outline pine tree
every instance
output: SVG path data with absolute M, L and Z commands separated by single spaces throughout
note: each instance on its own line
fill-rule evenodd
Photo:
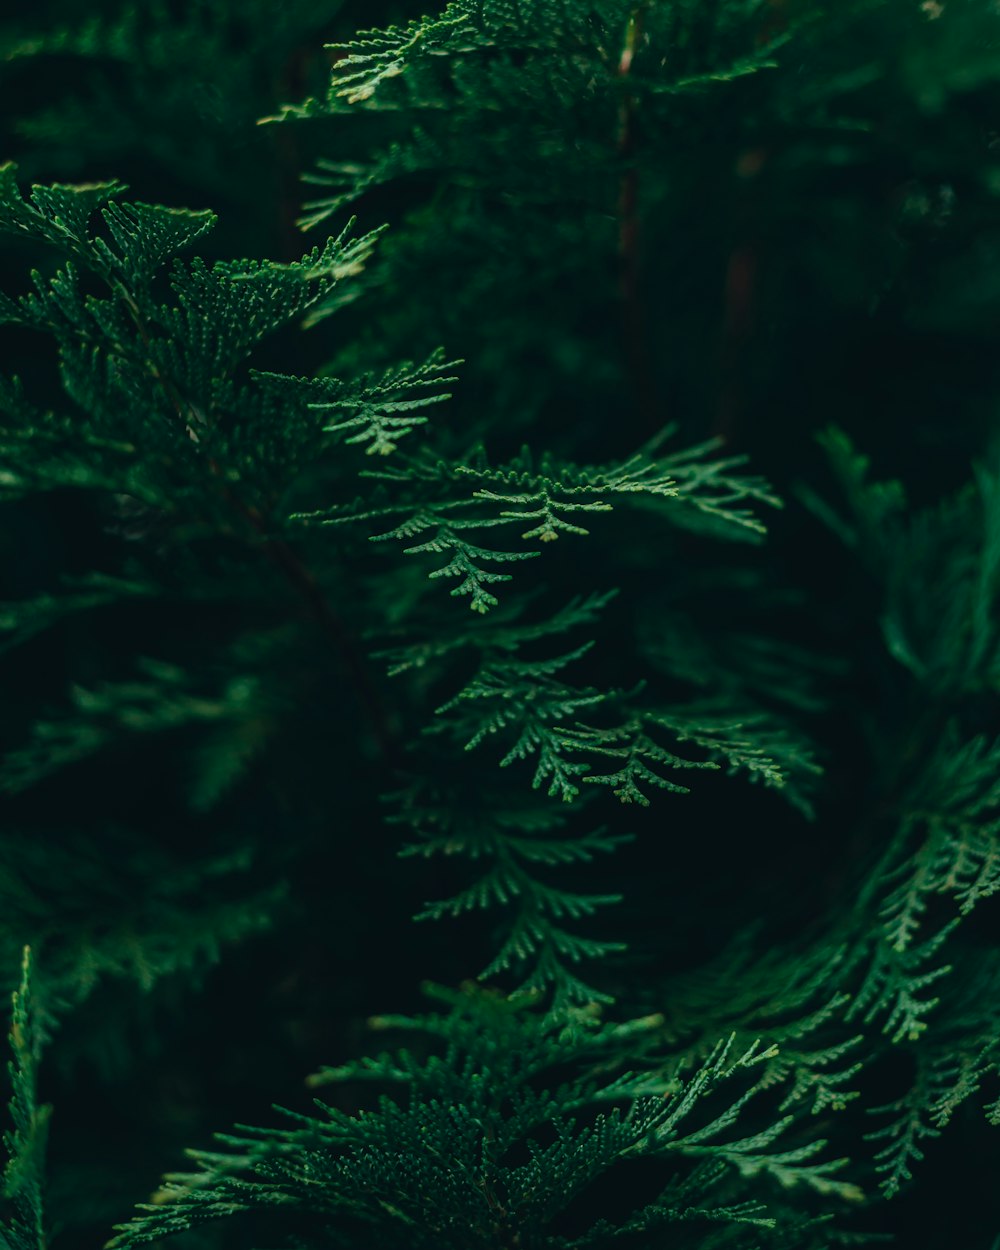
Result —
M 997 14 L 989 1 L 453 0 L 427 16 L 379 5 L 363 33 L 350 7 L 198 2 L 53 16 L 6 30 L 11 162 L 0 168 L 0 442 L 8 585 L 0 617 L 5 675 L 0 946 L 15 991 L 4 1245 L 225 1247 L 642 1248 L 817 1250 L 864 1243 L 991 1246 L 1000 1046 L 1000 960 L 992 930 L 1000 879 L 1000 467 L 992 328 L 997 306 Z M 44 72 L 45 98 L 22 90 L 27 68 L 73 65 L 67 84 Z M 40 1058 L 54 1132 L 35 1089 Z

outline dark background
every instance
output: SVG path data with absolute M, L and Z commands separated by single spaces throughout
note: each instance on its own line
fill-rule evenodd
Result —
M 879 587 L 797 499 L 799 487 L 834 493 L 815 435 L 834 421 L 849 430 L 883 474 L 899 475 L 918 504 L 960 485 L 994 427 L 1000 366 L 1000 228 L 984 165 L 997 177 L 997 89 L 990 80 L 919 116 L 898 81 L 866 106 L 877 121 L 875 139 L 841 164 L 807 134 L 778 152 L 701 144 L 683 152 L 684 174 L 646 224 L 647 283 L 662 307 L 652 333 L 657 402 L 693 441 L 720 434 L 790 501 L 771 523 L 768 568 L 796 590 L 788 604 L 751 609 L 769 633 L 845 661 L 834 699 L 812 721 L 829 766 L 817 821 L 809 825 L 771 793 L 729 783 L 697 793 L 699 827 L 732 831 L 711 849 L 667 803 L 628 817 L 638 841 L 608 869 L 627 896 L 631 945 L 655 952 L 656 975 L 701 964 L 743 925 L 764 914 L 778 939 L 793 940 L 850 891 L 859 828 L 874 791 L 879 736 L 902 733 L 913 706 L 903 678 L 886 663 L 878 632 Z M 130 976 L 106 975 L 58 1030 L 46 1058 L 43 1095 L 56 1106 L 50 1163 L 53 1217 L 66 1223 L 64 1247 L 93 1245 L 214 1129 L 269 1120 L 271 1105 L 306 1106 L 303 1076 L 366 1045 L 364 1019 L 375 1011 L 419 1009 L 422 979 L 456 983 L 480 967 L 491 936 L 482 921 L 415 928 L 408 917 L 439 888 L 433 869 L 395 858 L 397 834 L 382 821 L 378 761 L 370 751 L 342 752 L 350 710 L 331 718 L 317 700 L 302 707 L 297 739 L 267 756 L 222 812 L 193 817 L 179 796 L 183 779 L 169 745 L 125 750 L 3 802 L 2 826 L 45 850 L 35 871 L 42 949 L 126 938 L 148 905 L 148 868 L 128 865 L 133 828 L 177 865 L 215 841 L 220 854 L 246 840 L 267 847 L 252 870 L 262 890 L 280 877 L 287 888 L 274 928 L 141 989 Z M 44 0 L 0 23 L 0 155 L 18 160 L 25 181 L 124 179 L 137 199 L 215 209 L 221 217 L 206 254 L 298 256 L 299 173 L 318 156 L 353 144 L 345 118 L 302 127 L 257 127 L 257 119 L 283 102 L 323 91 L 330 63 L 322 42 L 418 13 L 418 4 L 245 5 L 207 39 L 188 29 L 185 6 L 165 7 L 182 33 L 169 56 L 138 65 L 59 49 L 23 56 L 25 42 L 118 10 L 116 6 Z M 224 611 L 194 619 L 184 610 L 75 618 L 42 633 L 3 670 L 3 741 L 16 746 L 39 706 L 57 702 L 68 681 L 103 680 L 121 653 L 160 654 L 162 639 L 229 628 Z M 991 1248 L 996 1231 L 996 1145 L 973 1107 L 928 1152 L 916 1187 L 859 1222 L 897 1235 L 899 1246 Z M 4 599 L 27 598 L 69 575 L 116 563 L 120 540 L 79 496 L 64 491 L 6 508 L 0 539 Z M 496 381 L 445 272 L 402 317 L 470 365 L 454 405 L 457 422 Z M 344 324 L 281 340 L 267 349 L 286 373 L 309 373 L 356 334 L 378 337 L 381 313 L 361 309 Z M 596 454 L 616 442 L 607 415 L 563 396 L 539 414 L 554 435 L 583 419 Z M 5 331 L 0 362 L 46 387 L 54 365 L 44 343 Z M 81 811 L 92 833 L 94 891 L 59 877 L 62 848 L 72 846 Z M 422 192 L 407 187 L 374 195 L 357 208 L 364 227 L 399 218 Z M 0 240 L 2 289 L 22 291 L 27 262 L 47 263 Z M 885 25 L 867 33 L 885 44 L 859 48 L 859 63 L 896 56 Z M 23 932 L 12 923 L 2 937 L 12 983 Z M 536 386 L 530 373 L 505 381 L 512 405 Z M 315 776 L 343 798 L 315 812 Z M 577 327 L 579 343 L 607 334 L 600 316 Z M 975 920 L 970 944 L 993 940 L 988 920 Z M 874 1071 L 871 1102 L 896 1076 Z M 962 1236 L 954 1231 L 954 1194 L 962 1189 Z M 640 439 L 646 436 L 638 403 L 630 410 Z

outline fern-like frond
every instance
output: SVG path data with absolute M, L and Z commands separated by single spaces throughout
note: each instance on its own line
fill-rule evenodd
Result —
M 713 1225 L 748 1229 L 759 1245 L 781 1204 L 746 1197 L 758 1177 L 774 1177 L 783 1188 L 801 1186 L 840 1201 L 858 1199 L 859 1191 L 833 1177 L 840 1164 L 818 1161 L 820 1142 L 791 1147 L 780 1144 L 789 1121 L 739 1137 L 739 1128 L 753 1103 L 754 1074 L 770 1052 L 756 1043 L 741 1051 L 724 1038 L 690 1077 L 665 1085 L 641 1071 L 622 1071 L 623 1045 L 658 1027 L 657 1017 L 609 1026 L 583 1017 L 574 1030 L 542 1020 L 512 1000 L 466 995 L 447 1016 L 378 1019 L 378 1026 L 408 1031 L 424 1054 L 401 1048 L 372 1060 L 325 1070 L 315 1083 L 384 1082 L 397 1091 L 358 1117 L 321 1103 L 319 1114 L 292 1118 L 288 1128 L 221 1135 L 222 1152 L 191 1152 L 199 1172 L 168 1178 L 157 1203 L 146 1205 L 132 1223 L 121 1226 L 114 1245 L 129 1248 L 219 1217 L 227 1209 L 264 1211 L 274 1205 L 309 1214 L 322 1227 L 365 1228 L 375 1220 L 387 1228 L 388 1246 L 490 1245 L 499 1233 L 516 1242 L 529 1227 L 551 1240 L 553 1223 L 579 1193 L 615 1166 L 626 1168 L 643 1159 L 661 1178 L 657 1197 L 569 1243 L 604 1248 L 640 1227 L 669 1227 L 681 1247 L 704 1245 Z M 556 1070 L 564 1074 L 557 1089 L 544 1090 Z M 678 1159 L 695 1160 L 695 1169 L 678 1169 Z M 387 1208 L 394 1222 L 382 1224 Z

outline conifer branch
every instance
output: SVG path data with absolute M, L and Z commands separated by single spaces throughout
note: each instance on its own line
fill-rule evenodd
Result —
M 157 384 L 193 444 L 201 443 L 210 416 L 183 393 L 183 389 L 158 360 L 150 327 L 139 294 L 128 285 L 122 261 L 133 261 L 137 277 L 147 280 L 168 255 L 203 234 L 214 222 L 213 214 L 176 214 L 176 221 L 164 226 L 156 214 L 167 215 L 171 210 L 155 210 L 143 205 L 120 207 L 112 201 L 103 211 L 110 232 L 123 253 L 117 257 L 103 239 L 90 239 L 87 230 L 92 209 L 121 189 L 110 184 L 73 203 L 74 188 L 62 188 L 49 206 L 45 188 L 35 188 L 36 205 L 24 202 L 15 188 L 13 166 L 2 167 L 7 196 L 5 228 L 26 233 L 38 232 L 45 241 L 63 248 L 98 275 L 123 305 L 143 351 L 136 353 L 116 331 L 111 336 L 112 347 Z M 369 720 L 384 759 L 392 765 L 396 753 L 395 738 L 366 664 L 340 615 L 332 605 L 315 576 L 285 539 L 271 538 L 269 522 L 259 507 L 247 503 L 229 481 L 226 467 L 210 452 L 204 458 L 212 477 L 222 482 L 221 495 L 263 541 L 260 546 L 274 567 L 305 602 L 311 614 L 340 655 L 352 687 Z M 72 333 L 87 342 L 91 332 L 86 323 L 70 322 Z
M 206 461 L 212 474 L 223 482 L 222 494 L 234 511 L 244 519 L 262 540 L 261 548 L 268 559 L 305 602 L 311 614 L 340 656 L 359 703 L 366 714 L 383 758 L 393 768 L 397 757 L 397 744 L 378 691 L 372 679 L 368 666 L 340 615 L 330 602 L 315 576 L 287 541 L 269 536 L 271 528 L 266 518 L 257 507 L 247 504 L 227 481 L 224 468 L 215 457 L 209 456 Z M 150 363 L 150 373 L 161 386 L 193 441 L 198 442 L 198 430 L 207 417 L 185 398 L 172 380 Z M 132 294 L 121 280 L 109 273 L 110 284 L 121 294 L 141 340 L 148 350 L 151 344 L 149 329 Z
M 999 388 L 982 330 L 996 310 L 997 171 L 981 129 L 1000 87 L 994 1 L 822 0 L 438 0 L 431 15 L 360 33 L 337 48 L 326 95 L 282 109 L 284 121 L 327 117 L 306 223 L 322 228 L 351 203 L 393 221 L 391 246 L 334 232 L 299 261 L 188 259 L 215 216 L 122 200 L 120 183 L 17 187 L 11 167 L 0 166 L 3 269 L 29 271 L 49 245 L 61 255 L 0 295 L 0 321 L 45 340 L 0 386 L 0 483 L 16 599 L 0 605 L 0 646 L 13 679 L 0 791 L 0 939 L 11 973 L 26 937 L 43 950 L 63 1172 L 43 1205 L 44 1108 L 38 1107 L 27 967 L 15 1006 L 5 1250 L 45 1250 L 49 1208 L 75 1245 L 143 1187 L 147 1155 L 173 1144 L 181 1111 L 199 1136 L 228 1112 L 233 1060 L 265 1102 L 274 1077 L 329 1043 L 334 1099 L 199 1150 L 118 1235 L 121 1248 L 179 1235 L 210 1247 L 253 1241 L 340 1250 L 819 1250 L 874 1241 L 840 1216 L 945 1177 L 955 1244 L 976 1242 L 974 1110 L 1000 1121 L 1000 954 L 989 938 L 1000 889 L 1000 460 L 984 428 Z M 312 89 L 289 65 L 342 0 L 108 0 L 83 26 L 0 43 L 10 73 L 59 70 L 4 93 L 28 167 L 134 169 L 168 203 L 182 186 L 225 204 L 240 256 L 285 246 L 291 165 L 314 144 L 255 129 L 277 91 Z M 372 1021 L 392 1041 L 351 1058 L 372 984 L 409 996 L 429 967 L 466 990 L 434 990 L 428 1012 Z M 845 433 L 824 437 L 832 475 L 802 451 L 816 412 L 835 412 L 904 472 L 881 482 Z M 738 431 L 775 490 L 729 453 L 751 354 L 769 405 L 760 429 Z M 112 1131 L 135 1047 L 149 1073 L 193 1094 L 129 1105 L 128 1135 Z M 261 934 L 225 986 L 260 972 L 235 1014 L 202 975 L 236 943 Z M 165 1036 L 172 1012 L 218 1042 L 218 1082 Z M 307 377 L 253 368 L 308 357 L 297 332 L 337 313 L 319 337 L 333 355 Z M 768 540 L 764 517 L 796 484 L 841 551 L 801 515 Z M 716 439 L 685 448 L 662 425 L 662 377 L 687 428 L 716 419 Z M 386 872 L 371 831 L 389 826 L 414 877 Z M 436 409 L 451 381 L 439 342 L 467 357 L 459 403 Z M 106 1092 L 109 1127 L 95 1161 L 92 1115 Z M 388 714 L 368 655 L 395 683 Z M 376 739 L 391 768 L 367 767 Z M 888 1229 L 905 1207 L 871 1212 Z M 82 1062 L 93 1093 L 73 1093 Z

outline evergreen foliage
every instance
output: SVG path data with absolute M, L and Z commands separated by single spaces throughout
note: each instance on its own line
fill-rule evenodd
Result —
M 857 1200 L 861 1192 L 833 1177 L 846 1161 L 815 1162 L 824 1142 L 774 1149 L 792 1117 L 779 1119 L 764 1131 L 741 1138 L 732 1134 L 741 1110 L 762 1085 L 742 1078 L 772 1056 L 755 1043 L 742 1054 L 725 1038 L 687 1079 L 663 1070 L 620 1072 L 621 1063 L 646 1049 L 642 1039 L 660 1024 L 657 1017 L 604 1026 L 591 1019 L 572 1029 L 540 1025 L 513 998 L 497 999 L 448 995 L 454 1007 L 451 1015 L 379 1019 L 375 1025 L 427 1036 L 433 1045 L 426 1056 L 400 1050 L 318 1074 L 314 1086 L 356 1080 L 402 1085 L 404 1101 L 382 1098 L 377 1111 L 361 1118 L 324 1106 L 325 1118 L 301 1117 L 302 1127 L 223 1139 L 240 1155 L 192 1155 L 205 1171 L 174 1179 L 146 1217 L 124 1227 L 114 1246 L 136 1245 L 225 1212 L 288 1204 L 334 1222 L 324 1234 L 338 1242 L 375 1224 L 390 1245 L 607 1245 L 679 1223 L 678 1244 L 726 1245 L 748 1230 L 758 1245 L 778 1228 L 779 1220 L 764 1204 L 740 1199 L 737 1177 L 772 1176 L 781 1184 Z M 686 1175 L 679 1165 L 660 1193 L 619 1223 L 603 1219 L 579 1236 L 566 1238 L 547 1231 L 581 1191 L 618 1165 L 644 1159 L 694 1161 Z M 789 1215 L 807 1245 L 814 1241 L 813 1221 Z M 776 1244 L 785 1242 L 789 1225 L 782 1220 Z M 552 1070 L 567 1072 L 563 1080 L 552 1083 Z
M 4 1176 L 4 1197 L 13 1205 L 14 1217 L 0 1232 L 4 1246 L 16 1250 L 45 1250 L 47 1239 L 43 1199 L 43 1172 L 49 1107 L 39 1106 L 37 1100 L 37 1068 L 39 1056 L 39 1044 L 30 997 L 30 950 L 26 947 L 23 954 L 20 986 L 13 996 L 10 1042 L 13 1056 L 8 1066 L 12 1088 L 10 1112 L 13 1128 L 3 1136 L 8 1158 Z
M 426 15 L 386 2 L 359 14 L 348 4 L 203 1 L 74 10 L 46 0 L 47 16 L 1 27 L 8 162 L 0 167 L 0 499 L 4 513 L 0 659 L 7 684 L 0 777 L 0 951 L 14 992 L 4 1247 L 64 1246 L 320 1247 L 800 1250 L 878 1243 L 993 1246 L 1000 1073 L 1000 958 L 994 934 L 1000 878 L 1000 472 L 994 332 L 1000 287 L 998 14 L 990 0 L 644 0 L 452 0 Z M 55 1117 L 50 1160 L 35 1073 L 43 1049 Z

